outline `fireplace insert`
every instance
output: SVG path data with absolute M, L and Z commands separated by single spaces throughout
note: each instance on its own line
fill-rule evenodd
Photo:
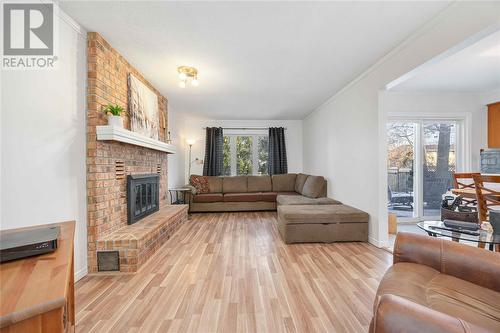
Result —
M 127 222 L 129 225 L 135 223 L 141 219 L 159 210 L 159 174 L 144 174 L 142 175 L 129 175 L 127 178 L 127 212 L 128 218 Z

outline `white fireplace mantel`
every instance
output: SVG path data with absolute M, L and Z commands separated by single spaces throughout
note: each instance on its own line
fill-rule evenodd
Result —
M 134 145 L 148 148 L 168 153 L 169 154 L 173 154 L 177 151 L 174 145 L 150 138 L 145 136 L 117 126 L 105 125 L 107 126 L 97 126 L 96 128 L 97 140 L 109 140 L 122 142 Z

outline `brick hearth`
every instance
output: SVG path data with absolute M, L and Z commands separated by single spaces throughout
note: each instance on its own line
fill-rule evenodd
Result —
M 149 82 L 97 33 L 90 32 L 87 41 L 88 45 L 87 118 L 87 182 L 88 216 L 87 230 L 88 246 L 88 272 L 97 272 L 97 240 L 102 239 L 127 225 L 126 190 L 126 175 L 133 174 L 160 173 L 160 207 L 167 205 L 167 153 L 146 148 L 113 141 L 98 141 L 96 137 L 96 126 L 107 124 L 106 116 L 101 110 L 108 104 L 118 104 L 128 111 L 128 74 L 131 73 L 157 94 L 159 109 L 159 139 L 164 142 L 167 129 L 167 99 L 158 92 Z M 130 122 L 128 116 L 123 116 L 125 128 L 130 129 Z
M 187 220 L 188 205 L 166 205 L 157 212 L 143 219 L 137 223 L 123 227 L 97 240 L 97 251 L 119 251 L 120 272 L 136 272 L 161 246 L 178 228 L 181 224 Z

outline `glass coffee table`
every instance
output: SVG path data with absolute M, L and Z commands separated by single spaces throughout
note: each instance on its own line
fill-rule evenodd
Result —
M 446 227 L 442 221 L 425 221 L 417 223 L 418 227 L 426 232 L 429 236 L 436 237 L 445 237 L 450 238 L 454 241 L 458 242 L 462 240 L 463 241 L 471 242 L 479 244 L 484 244 L 488 249 L 499 251 L 500 246 L 500 234 L 494 234 L 485 230 L 480 229 L 476 231 L 459 230 L 453 229 Z

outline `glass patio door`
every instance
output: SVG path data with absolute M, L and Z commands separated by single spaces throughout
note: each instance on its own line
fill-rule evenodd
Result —
M 387 124 L 388 150 L 388 208 L 390 213 L 395 213 L 398 218 L 413 218 L 415 214 L 415 200 L 414 195 L 415 191 L 414 184 L 415 152 L 415 143 L 417 131 L 417 124 L 410 122 L 393 122 Z
M 422 125 L 423 134 L 422 138 L 423 160 L 422 158 L 423 200 L 423 217 L 435 217 L 440 216 L 440 208 L 443 194 L 447 192 L 452 187 L 453 181 L 452 174 L 456 169 L 456 160 L 457 152 L 456 147 L 457 123 L 452 121 L 446 122 L 424 121 Z
M 387 125 L 388 151 L 388 209 L 390 213 L 395 213 L 400 221 L 407 221 L 438 218 L 440 214 L 440 208 L 442 197 L 452 186 L 452 174 L 456 169 L 457 164 L 460 160 L 457 147 L 459 143 L 459 120 L 427 120 L 400 120 L 390 121 Z

